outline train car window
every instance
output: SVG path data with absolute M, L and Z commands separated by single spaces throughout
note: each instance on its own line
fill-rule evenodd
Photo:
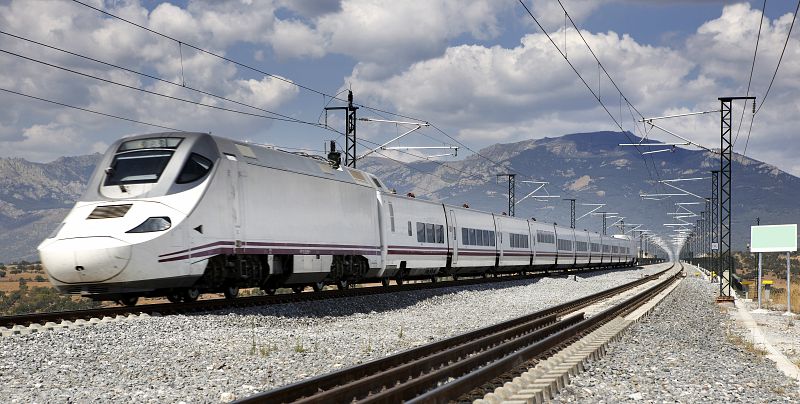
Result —
M 111 165 L 106 171 L 105 186 L 131 184 L 156 183 L 173 154 L 172 150 L 142 150 L 137 151 L 122 153 L 115 156 Z
M 390 217 L 390 226 L 391 232 L 395 232 L 395 218 L 394 213 L 393 206 L 391 202 L 390 203 L 389 201 L 388 206 Z
M 496 246 L 495 239 L 496 241 L 495 233 L 494 231 L 490 231 L 490 246 Z
M 483 246 L 483 231 L 479 230 L 476 230 L 476 245 L 481 246 Z
M 597 243 L 591 243 L 591 251 L 594 252 L 600 252 L 600 245 Z
M 213 166 L 212 161 L 196 153 L 192 153 L 185 164 L 177 178 L 176 183 L 181 184 L 190 183 L 202 178 L 210 171 Z
M 413 236 L 412 231 L 412 225 L 411 221 L 408 221 L 408 236 Z
M 436 243 L 443 244 L 444 242 L 444 226 L 442 225 L 436 225 Z
M 554 244 L 555 244 L 555 237 L 554 233 L 550 232 L 542 231 L 537 231 L 537 242 L 541 243 Z
M 434 226 L 434 224 L 428 224 L 430 223 L 426 224 L 425 225 L 426 241 L 429 243 L 435 243 L 436 241 Z
M 469 243 L 468 228 L 462 228 L 462 243 L 465 245 L 469 245 Z
M 487 230 L 483 230 L 484 238 L 484 246 L 489 246 L 491 245 L 490 232 Z
M 472 245 L 477 245 L 476 242 L 476 234 L 475 229 L 469 229 L 469 244 Z
M 528 235 L 524 235 L 524 243 L 523 247 L 527 249 L 530 248 L 529 241 L 529 237 Z
M 570 240 L 562 239 L 558 239 L 557 247 L 558 245 L 558 250 L 571 251 L 572 249 L 572 241 Z
M 425 224 L 417 221 L 416 225 L 417 237 L 418 242 L 425 242 L 426 239 L 425 234 Z

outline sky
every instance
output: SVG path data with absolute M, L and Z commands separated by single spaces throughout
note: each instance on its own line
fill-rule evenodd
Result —
M 354 92 L 359 117 L 433 123 L 392 144 L 396 146 L 460 146 L 458 159 L 488 145 L 574 133 L 621 129 L 670 143 L 679 140 L 658 129 L 643 128 L 636 118 L 719 109 L 718 97 L 746 95 L 760 21 L 761 33 L 749 92 L 761 105 L 791 25 L 795 6 L 794 1 L 768 1 L 762 21 L 762 2 L 635 0 L 561 0 L 580 31 L 565 25 L 565 14 L 556 0 L 524 0 L 553 40 L 553 44 L 516 0 L 240 0 L 218 1 L 82 0 L 87 4 L 129 20 L 164 36 L 113 18 L 72 0 L 0 0 L 0 85 L 2 89 L 123 118 L 183 130 L 208 132 L 240 140 L 312 151 L 322 150 L 329 139 L 342 145 L 343 116 L 338 111 L 326 116 L 325 106 L 340 106 L 348 88 Z M 102 152 L 120 136 L 166 130 L 0 91 L 0 155 L 45 162 L 61 156 Z M 800 175 L 796 132 L 800 124 L 800 33 L 793 32 L 769 96 L 750 127 L 751 105 L 734 105 L 735 150 L 796 175 Z M 719 147 L 719 113 L 660 121 L 660 126 L 706 147 Z M 359 151 L 381 144 L 410 129 L 410 125 L 358 121 Z M 447 152 L 433 149 L 383 153 L 405 160 Z M 614 82 L 603 75 L 583 40 L 587 42 Z M 562 50 L 586 82 L 585 86 L 561 54 Z M 608 114 L 586 86 L 600 95 Z M 226 57 L 229 61 L 201 52 L 194 47 Z

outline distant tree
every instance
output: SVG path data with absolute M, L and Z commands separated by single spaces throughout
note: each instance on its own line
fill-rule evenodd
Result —
M 5 277 L 6 275 L 6 271 L 0 269 L 0 278 Z
M 27 282 L 29 281 L 25 278 L 19 278 L 18 282 L 20 287 L 20 288 L 27 287 Z
M 43 276 L 39 275 L 38 275 L 33 279 L 37 282 L 45 282 L 46 280 Z

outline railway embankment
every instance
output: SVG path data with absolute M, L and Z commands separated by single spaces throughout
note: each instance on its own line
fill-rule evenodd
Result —
M 571 378 L 571 383 L 554 398 L 554 402 L 611 402 L 632 401 L 659 402 L 800 402 L 800 388 L 797 383 L 779 370 L 774 362 L 767 357 L 768 352 L 753 339 L 750 331 L 733 316 L 737 308 L 717 305 L 714 300 L 718 286 L 694 274 L 687 268 L 689 276 L 644 319 L 630 327 L 620 340 L 610 345 L 604 357 L 589 363 L 584 372 Z
M 660 264 L 641 269 L 609 271 L 508 282 L 306 302 L 187 315 L 173 315 L 99 324 L 93 326 L 6 337 L 0 352 L 0 382 L 8 400 L 20 402 L 41 401 L 123 400 L 169 402 L 214 402 L 232 400 L 397 352 L 522 315 L 623 284 L 665 269 L 670 264 Z

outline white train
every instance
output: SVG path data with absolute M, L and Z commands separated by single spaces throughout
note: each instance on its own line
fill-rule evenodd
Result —
M 333 165 L 328 161 L 200 133 L 159 133 L 123 138 L 112 144 L 95 171 L 85 193 L 58 228 L 37 248 L 51 282 L 63 293 L 80 294 L 99 300 L 116 300 L 132 306 L 140 296 L 166 296 L 172 301 L 193 301 L 203 292 L 222 292 L 231 299 L 237 295 L 240 287 L 260 287 L 271 294 L 279 287 L 291 287 L 298 291 L 309 285 L 317 290 L 331 283 L 343 288 L 354 282 L 395 280 L 400 284 L 404 279 L 470 276 L 568 267 L 623 266 L 635 264 L 635 242 L 626 236 L 609 236 L 392 194 L 377 177 L 363 171 Z

